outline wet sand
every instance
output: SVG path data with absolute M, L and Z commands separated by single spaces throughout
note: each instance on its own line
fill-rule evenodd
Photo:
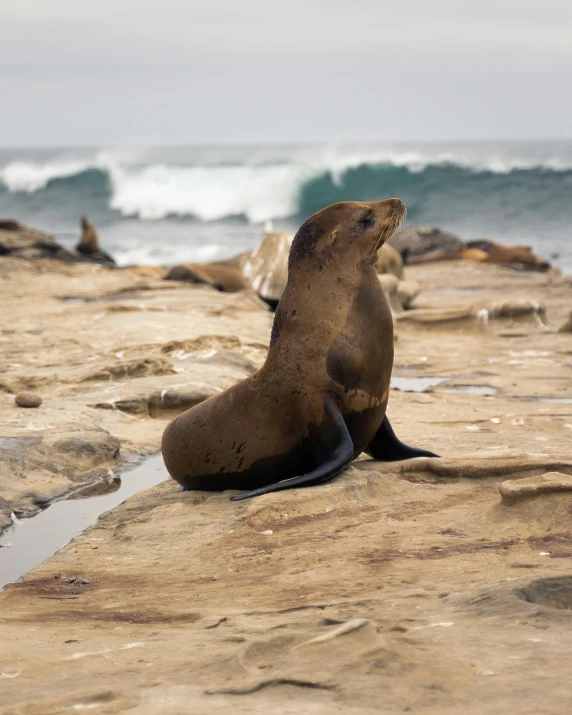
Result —
M 553 274 L 531 274 L 466 262 L 409 268 L 406 276 L 423 287 L 413 310 L 396 316 L 396 359 L 388 414 L 400 439 L 438 451 L 442 459 L 383 464 L 362 458 L 330 483 L 309 489 L 282 492 L 243 503 L 229 503 L 227 494 L 183 493 L 169 480 L 130 497 L 0 594 L 0 713 L 51 713 L 88 708 L 96 713 L 280 712 L 567 713 L 571 699 L 569 629 L 572 624 L 572 491 L 536 491 L 522 487 L 521 498 L 501 500 L 500 483 L 533 482 L 549 471 L 572 476 L 572 335 L 555 331 L 569 317 L 571 279 Z M 252 293 L 227 295 L 205 288 L 163 283 L 122 271 L 5 260 L 0 268 L 0 418 L 1 422 L 0 507 L 4 526 L 38 512 L 53 499 L 125 472 L 131 459 L 156 451 L 167 419 L 253 372 L 263 361 L 273 316 Z M 44 403 L 37 409 L 16 408 L 13 394 L 23 389 L 40 393 Z

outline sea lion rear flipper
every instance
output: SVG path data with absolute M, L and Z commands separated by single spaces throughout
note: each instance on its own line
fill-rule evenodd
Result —
M 368 455 L 377 460 L 384 461 L 398 461 L 416 457 L 438 457 L 438 455 L 430 451 L 409 446 L 400 441 L 395 434 L 386 415 L 385 415 L 381 425 L 375 436 L 365 451 Z
M 335 476 L 351 463 L 354 457 L 354 447 L 348 430 L 339 408 L 332 398 L 326 398 L 324 402 L 326 420 L 332 421 L 327 430 L 329 445 L 327 461 L 311 472 L 304 475 L 284 480 L 252 491 L 239 494 L 231 497 L 232 502 L 286 489 L 311 485 L 327 481 Z M 316 446 L 322 451 L 325 445 L 321 444 Z

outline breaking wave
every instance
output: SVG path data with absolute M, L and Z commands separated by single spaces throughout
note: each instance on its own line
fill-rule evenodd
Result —
M 173 217 L 192 217 L 205 223 L 233 217 L 242 217 L 254 224 L 308 214 L 330 203 L 341 200 L 371 200 L 397 195 L 414 204 L 438 193 L 457 192 L 460 182 L 473 198 L 475 189 L 481 197 L 504 190 L 521 192 L 521 200 L 543 181 L 559 194 L 564 189 L 569 197 L 572 165 L 554 156 L 543 157 L 541 161 L 528 158 L 509 158 L 491 155 L 483 159 L 447 152 L 429 154 L 415 151 L 368 152 L 339 155 L 325 153 L 318 158 L 302 161 L 295 158 L 255 163 L 248 162 L 191 164 L 122 162 L 110 153 L 102 151 L 85 160 L 62 159 L 45 162 L 11 161 L 0 169 L 0 191 L 31 197 L 43 193 L 50 193 L 50 200 L 69 200 L 72 196 L 86 204 L 99 195 L 108 209 L 122 216 L 150 221 Z

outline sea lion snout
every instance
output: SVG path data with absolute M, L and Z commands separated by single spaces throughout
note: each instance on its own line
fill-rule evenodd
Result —
M 399 199 L 392 198 L 377 202 L 341 202 L 325 208 L 313 215 L 300 227 L 293 241 L 289 257 L 289 275 L 310 265 L 313 271 L 317 267 L 335 263 L 368 264 L 377 260 L 377 250 L 393 233 L 404 219 L 406 212 L 405 204 Z
M 406 207 L 403 201 L 398 198 L 392 198 L 371 204 L 379 213 L 379 219 L 386 221 L 393 221 L 397 220 L 400 224 L 406 216 Z

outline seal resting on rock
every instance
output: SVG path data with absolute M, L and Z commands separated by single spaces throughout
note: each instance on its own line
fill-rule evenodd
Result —
M 170 474 L 184 489 L 212 490 L 237 489 L 254 490 L 231 497 L 238 500 L 284 489 L 323 482 L 335 476 L 364 450 L 375 459 L 391 461 L 436 454 L 407 446 L 397 439 L 385 414 L 393 362 L 393 320 L 375 268 L 378 250 L 405 217 L 405 206 L 398 198 L 374 203 L 343 202 L 324 208 L 305 222 L 295 236 L 289 256 L 287 285 L 276 311 L 267 359 L 262 368 L 247 379 L 181 414 L 166 427 L 162 442 L 163 459 Z
M 235 292 L 249 288 L 249 285 L 239 269 L 235 267 L 215 264 L 204 264 L 187 263 L 183 264 L 179 264 L 170 268 L 163 279 L 169 280 L 185 282 L 193 284 L 205 284 L 223 292 Z
M 81 217 L 81 223 L 82 233 L 78 242 L 75 247 L 77 252 L 92 262 L 110 266 L 115 266 L 116 262 L 110 255 L 105 252 L 101 251 L 99 244 L 99 237 L 97 231 L 94 226 L 86 217 Z

